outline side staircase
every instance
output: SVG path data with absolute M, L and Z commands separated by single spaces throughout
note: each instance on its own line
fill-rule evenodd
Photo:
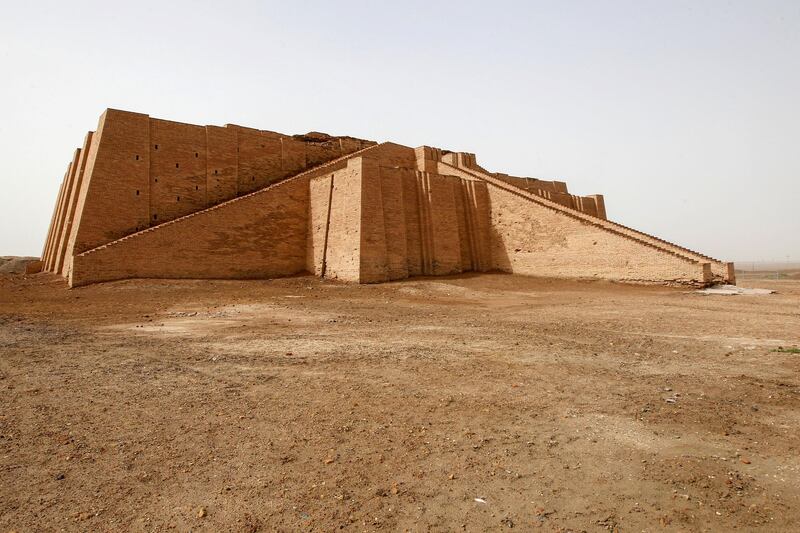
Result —
M 478 179 L 539 204 L 584 222 L 636 241 L 644 245 L 652 247 L 697 263 L 709 263 L 711 271 L 713 283 L 735 283 L 735 277 L 733 263 L 727 263 L 708 256 L 612 221 L 597 217 L 565 206 L 510 184 L 478 168 L 453 165 L 439 160 L 440 173 L 447 174 L 454 174 L 469 179 Z
M 155 226 L 147 228 L 83 252 L 77 256 L 84 257 L 105 249 L 162 229 L 194 217 L 199 217 L 216 210 L 225 209 L 246 199 L 265 193 L 299 179 L 309 178 L 342 169 L 346 166 L 349 159 L 361 156 L 378 149 L 387 143 L 381 143 L 364 148 L 295 175 L 273 183 L 261 189 L 186 215 L 176 218 Z

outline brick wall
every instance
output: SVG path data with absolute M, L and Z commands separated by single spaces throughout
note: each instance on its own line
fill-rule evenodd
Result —
M 306 270 L 318 276 L 324 275 L 323 266 L 326 259 L 325 255 L 329 230 L 330 211 L 333 181 L 333 173 L 312 179 L 309 184 L 309 209 L 308 224 L 309 222 L 307 249 L 307 261 Z
M 206 149 L 207 135 L 204 127 L 157 119 L 149 119 L 149 185 L 150 189 L 149 202 L 149 226 L 156 225 L 202 209 L 206 207 Z
M 71 230 L 67 238 L 67 242 L 64 263 L 61 274 L 68 278 L 72 268 L 80 224 L 80 220 L 84 209 L 90 179 L 96 159 L 99 143 L 99 137 L 96 133 L 92 133 L 91 142 L 89 146 L 80 187 L 77 194 L 76 203 L 73 215 Z
M 206 177 L 207 205 L 214 205 L 238 196 L 238 135 L 236 129 L 213 126 L 207 126 L 205 130 L 206 136 Z
M 77 231 L 73 253 L 80 253 L 132 233 L 149 225 L 150 211 L 149 193 L 150 189 L 149 179 L 150 165 L 149 158 L 150 120 L 147 115 L 117 111 L 108 109 L 101 118 L 96 135 L 100 141 L 87 170 L 91 170 L 80 211 L 76 213 Z
M 511 186 L 505 181 L 498 178 L 493 174 L 488 174 L 482 169 L 471 169 L 454 167 L 446 163 L 441 163 L 440 172 L 450 172 L 463 177 L 481 179 L 505 189 L 514 191 L 532 200 L 535 205 L 547 205 L 569 217 L 585 221 L 611 233 L 624 236 L 640 245 L 661 250 L 670 254 L 701 263 L 708 263 L 713 282 L 735 282 L 735 278 L 732 274 L 731 263 L 726 263 L 647 234 L 591 214 L 570 208 L 566 209 L 559 207 L 560 203 L 554 202 L 543 196 L 534 194 L 519 188 Z M 599 213 L 606 214 L 602 195 L 595 195 L 594 199 Z
M 408 254 L 408 226 L 406 220 L 404 185 L 403 176 L 398 172 L 402 169 L 391 167 L 379 167 L 376 160 L 376 168 L 372 171 L 378 174 L 372 178 L 380 185 L 383 231 L 385 236 L 386 254 L 386 274 L 388 280 L 408 278 L 410 269 Z M 369 222 L 362 217 L 365 224 Z M 378 221 L 375 227 L 380 227 Z
M 59 238 L 59 244 L 57 254 L 56 263 L 54 268 L 55 272 L 63 275 L 67 265 L 67 249 L 75 218 L 75 211 L 85 174 L 85 168 L 93 135 L 90 131 L 86 136 L 77 163 L 77 167 L 74 173 L 72 182 L 69 193 L 69 198 L 67 203 L 63 231 Z
M 314 166 L 374 144 L 360 139 L 332 137 L 322 134 L 295 137 L 233 125 L 223 127 L 194 125 L 151 118 L 147 115 L 109 109 L 101 116 L 96 133 L 89 135 L 83 149 L 78 151 L 63 181 L 43 252 L 45 270 L 68 275 L 73 263 L 73 256 L 146 228 L 155 226 L 262 188 Z
M 278 184 L 264 192 L 246 196 L 208 210 L 139 233 L 76 257 L 70 283 L 74 286 L 92 282 L 131 278 L 266 278 L 284 276 L 306 271 L 306 239 L 309 196 L 308 178 Z
M 439 275 L 461 273 L 464 269 L 464 249 L 468 248 L 467 261 L 489 268 L 487 235 L 484 230 L 488 225 L 488 204 L 482 201 L 482 209 L 477 206 L 473 192 L 464 193 L 463 179 L 440 175 L 409 168 L 392 166 L 397 159 L 364 159 L 361 163 L 362 210 L 361 225 L 360 281 L 366 283 L 400 279 L 415 275 Z M 479 227 L 484 229 L 480 235 L 470 234 Z M 406 165 L 412 161 L 405 159 Z
M 333 188 L 332 192 L 325 266 L 325 277 L 344 281 L 361 282 L 360 256 L 361 250 L 361 158 L 354 158 L 349 160 L 346 167 L 333 173 Z
M 44 268 L 48 270 L 52 270 L 52 266 L 54 254 L 53 249 L 58 247 L 58 240 L 57 235 L 61 219 L 60 219 L 64 201 L 65 191 L 68 187 L 67 181 L 70 170 L 69 165 L 62 181 L 56 201 L 50 232 L 47 238 L 46 253 L 44 257 Z
M 665 251 L 650 247 L 535 203 L 525 198 L 497 187 L 489 186 L 488 191 L 491 213 L 491 242 L 494 267 L 500 270 L 534 276 L 569 278 L 594 278 L 627 281 L 660 282 L 667 281 L 684 282 L 704 280 L 703 266 L 698 262 L 676 256 Z
M 359 282 L 366 283 L 385 281 L 389 279 L 389 272 L 387 252 L 387 246 L 388 236 L 386 230 L 386 221 L 384 215 L 384 205 L 387 200 L 402 201 L 401 198 L 384 198 L 378 160 L 371 158 L 359 158 L 351 161 L 351 166 L 361 174 L 360 219 L 360 273 Z
M 293 136 L 238 126 L 198 126 L 156 119 L 141 114 L 107 110 L 76 154 L 64 177 L 43 251 L 43 269 L 64 274 L 73 285 L 133 277 L 196 278 L 269 278 L 307 271 L 333 279 L 355 282 L 378 282 L 418 275 L 441 275 L 495 269 L 529 275 L 634 281 L 695 283 L 732 278 L 732 266 L 605 219 L 603 196 L 571 196 L 563 182 L 546 182 L 488 173 L 477 164 L 474 154 L 447 152 L 431 147 L 414 148 L 315 133 Z

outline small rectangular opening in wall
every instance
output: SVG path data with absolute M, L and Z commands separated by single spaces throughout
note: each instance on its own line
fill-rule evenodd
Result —
M 140 194 L 140 190 L 136 190 L 136 196 L 139 196 Z
M 251 178 L 251 181 L 254 181 L 255 179 L 255 178 L 253 175 Z
M 154 182 L 157 183 L 158 183 L 158 178 L 154 178 Z
M 135 155 L 135 160 L 138 160 L 136 161 L 140 160 L 140 156 L 139 155 Z
M 198 158 L 199 158 L 199 153 L 197 152 L 195 152 L 195 157 Z
M 175 166 L 177 168 L 179 168 L 179 163 L 176 163 Z
M 155 150 L 158 150 L 159 149 L 159 145 L 157 144 L 155 144 L 154 147 Z
M 218 173 L 218 171 L 216 170 L 214 170 L 214 174 L 217 175 Z
M 178 196 L 176 197 L 178 202 L 180 201 L 180 196 Z
M 195 190 L 199 190 L 199 186 L 196 185 L 195 188 Z
M 153 214 L 153 220 L 157 220 L 157 214 Z

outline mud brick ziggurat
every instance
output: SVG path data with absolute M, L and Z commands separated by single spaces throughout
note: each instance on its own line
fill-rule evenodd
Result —
M 101 117 L 96 131 L 88 133 L 81 148 L 77 149 L 63 179 L 42 256 L 42 269 L 65 276 L 71 286 L 129 278 L 271 278 L 308 272 L 328 278 L 361 283 L 379 282 L 421 275 L 441 275 L 494 270 L 546 277 L 589 278 L 637 282 L 699 284 L 733 280 L 733 263 L 725 263 L 608 220 L 602 195 L 578 196 L 569 194 L 565 183 L 491 173 L 478 165 L 474 155 L 424 146 L 418 148 L 315 133 L 292 136 L 238 126 L 199 126 L 151 118 L 147 115 L 108 109 Z

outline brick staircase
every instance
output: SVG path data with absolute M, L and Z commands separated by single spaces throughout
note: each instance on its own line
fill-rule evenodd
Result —
M 348 160 L 354 157 L 358 157 L 377 149 L 387 143 L 380 143 L 359 150 L 307 170 L 295 175 L 273 183 L 258 190 L 192 213 L 182 216 L 152 227 L 147 228 L 83 252 L 77 256 L 82 257 L 136 238 L 191 218 L 201 216 L 212 211 L 226 208 L 237 203 L 303 178 L 312 177 L 343 168 Z
M 451 165 L 450 163 L 440 162 L 447 173 L 454 173 L 463 177 L 482 180 L 500 188 L 576 219 L 633 240 L 641 244 L 696 263 L 710 263 L 712 275 L 714 282 L 733 282 L 733 274 L 729 264 L 716 259 L 653 236 L 614 222 L 604 219 L 567 207 L 515 186 L 488 173 L 472 168 Z

